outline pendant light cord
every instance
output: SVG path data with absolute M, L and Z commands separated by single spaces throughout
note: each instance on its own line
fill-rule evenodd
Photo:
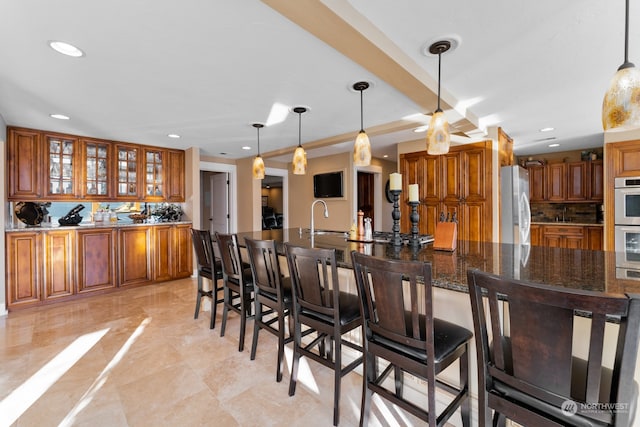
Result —
M 360 89 L 361 101 L 361 132 L 364 132 L 363 123 L 363 89 Z
M 441 71 L 441 56 L 442 52 L 440 50 L 438 53 L 438 59 L 439 57 L 438 64 L 438 93 L 437 108 L 436 112 L 440 112 L 441 111 L 440 102 L 440 91 Z
M 300 112 L 298 113 L 299 117 L 299 143 L 298 147 L 301 147 L 301 115 L 302 113 Z
M 629 30 L 629 0 L 626 0 L 625 25 L 625 43 L 624 62 L 625 64 L 629 62 L 628 59 L 628 52 Z
M 259 133 L 260 127 L 256 127 L 257 132 L 257 136 L 258 152 L 258 157 L 260 157 L 260 142 Z

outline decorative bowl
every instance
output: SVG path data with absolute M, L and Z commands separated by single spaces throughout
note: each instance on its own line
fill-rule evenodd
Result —
M 146 218 L 147 218 L 146 214 L 130 214 L 129 217 L 130 218 L 132 219 L 133 223 L 138 224 L 143 223 Z

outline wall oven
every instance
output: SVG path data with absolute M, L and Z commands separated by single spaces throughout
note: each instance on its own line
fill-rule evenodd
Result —
M 615 230 L 616 267 L 620 268 L 640 270 L 640 226 L 620 226 L 616 225 Z
M 620 177 L 615 179 L 614 200 L 615 198 L 615 225 L 636 225 L 640 226 L 640 177 Z

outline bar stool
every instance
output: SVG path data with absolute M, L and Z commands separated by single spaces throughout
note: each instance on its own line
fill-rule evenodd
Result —
M 284 345 L 292 341 L 292 336 L 285 338 L 285 319 L 289 319 L 292 306 L 292 295 L 290 278 L 286 278 L 281 275 L 276 243 L 274 240 L 256 240 L 245 238 L 253 278 L 255 311 L 253 338 L 251 352 L 251 360 L 255 359 L 258 341 L 259 331 L 263 329 L 278 337 L 278 350 L 276 379 L 279 383 L 282 379 L 282 369 L 284 357 Z
M 240 315 L 239 351 L 243 351 L 244 347 L 246 324 L 246 320 L 252 317 L 251 311 L 251 307 L 253 300 L 253 279 L 250 267 L 246 267 L 242 260 L 236 234 L 223 234 L 216 232 L 215 236 L 218 245 L 221 259 L 224 289 L 224 299 L 222 323 L 220 337 L 224 336 L 225 332 L 227 319 L 229 310 L 236 312 Z
M 504 425 L 507 418 L 526 426 L 631 426 L 638 401 L 638 384 L 633 380 L 640 335 L 640 300 L 638 296 L 626 296 L 567 289 L 504 278 L 475 270 L 468 270 L 468 282 L 475 330 L 478 361 L 479 413 L 480 426 L 492 425 L 491 409 L 495 411 L 493 424 Z M 602 355 L 607 338 L 611 339 L 609 360 Z M 585 344 L 584 358 L 575 347 L 580 344 Z M 576 324 L 585 325 L 586 332 L 576 330 Z M 607 321 L 607 318 L 616 320 L 617 325 Z
M 363 314 L 364 373 L 360 425 L 367 425 L 372 394 L 375 393 L 433 426 L 442 426 L 460 408 L 463 426 L 470 426 L 469 377 L 468 372 L 469 342 L 474 334 L 465 328 L 434 317 L 431 277 L 431 264 L 419 262 L 386 260 L 355 252 L 351 253 L 354 272 Z M 404 371 L 425 380 L 427 384 L 427 410 L 411 402 L 403 396 L 403 375 Z M 438 379 L 438 374 L 459 360 L 459 386 L 453 386 Z M 450 403 L 438 414 L 436 410 L 436 386 L 452 396 Z M 389 390 L 383 383 L 393 371 L 395 390 Z M 388 363 L 381 374 L 378 368 L 380 359 Z
M 198 287 L 194 319 L 198 319 L 202 297 L 209 297 L 212 301 L 210 329 L 214 329 L 217 309 L 217 304 L 224 302 L 224 298 L 218 296 L 219 292 L 224 287 L 218 285 L 218 280 L 222 278 L 221 264 L 219 260 L 215 258 L 211 236 L 208 230 L 202 230 L 192 229 L 192 240 L 196 256 L 197 270 L 197 281 Z M 211 290 L 204 290 L 203 285 L 203 277 L 211 281 Z
M 357 295 L 340 291 L 335 253 L 335 249 L 320 249 L 296 247 L 286 243 L 285 249 L 291 277 L 293 301 L 294 337 L 292 371 L 290 379 L 289 395 L 293 397 L 295 393 L 300 356 L 304 356 L 334 370 L 334 399 L 333 424 L 338 426 L 341 378 L 362 363 L 362 356 L 358 357 L 346 366 L 342 368 L 342 345 L 361 351 L 361 345 L 342 339 L 342 335 L 361 326 L 362 320 Z M 308 329 L 305 334 L 315 330 L 315 338 L 308 344 L 302 344 L 302 326 Z

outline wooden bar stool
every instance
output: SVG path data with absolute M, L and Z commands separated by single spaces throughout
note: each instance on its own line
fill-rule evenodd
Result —
M 202 297 L 208 297 L 212 300 L 210 328 L 214 330 L 218 303 L 224 302 L 223 297 L 218 297 L 219 292 L 224 288 L 218 285 L 218 280 L 222 279 L 221 262 L 215 258 L 211 236 L 208 230 L 203 230 L 191 229 L 194 249 L 196 255 L 197 271 L 197 281 L 198 287 L 194 319 L 198 319 Z M 204 290 L 203 285 L 203 277 L 211 281 L 211 290 Z
M 640 334 L 640 299 L 636 296 L 615 295 L 553 287 L 504 278 L 475 270 L 468 270 L 468 280 L 474 323 L 478 363 L 479 411 L 479 426 L 504 425 L 507 418 L 525 426 L 631 426 L 638 402 L 638 384 L 633 381 Z M 583 355 L 574 347 L 584 345 Z M 492 422 L 491 410 L 496 411 Z M 581 330 L 575 325 L 585 325 Z M 605 342 L 612 342 L 608 349 Z
M 470 412 L 468 371 L 469 343 L 473 335 L 465 328 L 434 317 L 432 300 L 431 263 L 386 260 L 365 255 L 354 251 L 352 255 L 352 263 L 362 307 L 363 321 L 364 377 L 360 424 L 366 426 L 369 418 L 371 397 L 375 393 L 423 420 L 431 426 L 442 426 L 460 408 L 463 426 L 470 426 Z M 426 380 L 428 408 L 422 408 L 403 397 L 403 372 Z M 458 360 L 459 362 L 460 385 L 455 386 L 439 381 L 438 374 Z M 447 406 L 438 414 L 436 410 L 436 387 L 445 391 L 452 397 Z M 383 383 L 393 371 L 395 390 L 385 387 Z M 385 369 L 380 373 L 378 366 L 386 363 Z

